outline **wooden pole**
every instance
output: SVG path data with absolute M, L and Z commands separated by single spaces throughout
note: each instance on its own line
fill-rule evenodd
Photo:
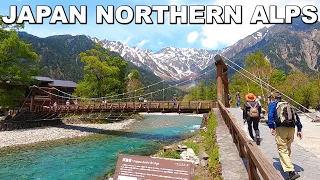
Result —
M 223 74 L 223 78 L 224 82 L 223 80 L 224 90 L 224 95 L 225 103 L 225 107 L 230 107 L 230 103 L 228 98 L 229 92 L 229 88 L 228 83 L 229 85 L 228 78 L 228 70 L 224 70 Z
M 222 76 L 222 72 L 223 70 L 220 64 L 216 63 L 217 71 L 217 97 L 218 101 L 224 102 L 223 101 L 223 90 L 222 85 L 223 87 Z
M 228 79 L 228 68 L 223 59 L 220 55 L 216 55 L 214 58 L 216 62 L 215 62 L 217 70 L 217 97 L 218 101 L 221 101 L 226 107 L 230 107 L 228 97 L 229 92 Z
M 30 109 L 31 112 L 35 111 L 34 110 L 34 105 L 35 91 L 34 90 L 30 90 L 32 91 L 31 96 Z

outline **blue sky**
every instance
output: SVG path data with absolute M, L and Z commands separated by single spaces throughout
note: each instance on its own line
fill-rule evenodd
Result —
M 255 6 L 259 4 L 265 5 L 274 4 L 284 7 L 284 3 L 291 4 L 302 4 L 297 0 L 288 1 L 278 0 L 245 0 L 241 1 L 237 0 L 202 0 L 198 1 L 184 0 L 154 0 L 150 1 L 144 0 L 124 0 L 112 1 L 92 0 L 88 1 L 82 0 L 57 0 L 53 1 L 33 0 L 2 0 L 0 10 L 0 14 L 4 15 L 8 15 L 10 5 L 18 5 L 18 11 L 22 5 L 30 5 L 33 10 L 38 5 L 48 5 L 52 7 L 59 5 L 63 5 L 67 11 L 69 5 L 75 5 L 79 7 L 81 5 L 87 5 L 88 9 L 88 25 L 82 25 L 78 24 L 74 25 L 61 25 L 63 24 L 49 25 L 50 18 L 44 21 L 44 25 L 34 25 L 26 24 L 24 31 L 37 36 L 42 37 L 64 34 L 73 34 L 71 35 L 83 34 L 99 38 L 100 40 L 104 39 L 118 41 L 128 44 L 130 46 L 138 46 L 143 49 L 148 49 L 157 51 L 164 47 L 171 46 L 183 48 L 187 48 L 220 49 L 233 44 L 237 41 L 265 26 L 260 24 L 256 25 L 249 25 L 249 21 Z M 192 4 L 205 5 L 211 5 L 215 4 L 222 5 L 243 5 L 244 10 L 243 25 L 237 25 L 233 24 L 229 25 L 171 25 L 167 24 L 163 25 L 136 25 L 133 23 L 126 25 L 117 24 L 111 25 L 106 24 L 100 25 L 96 25 L 96 5 L 101 5 L 105 6 L 112 5 L 116 6 L 127 5 L 133 7 L 137 5 L 190 5 Z M 318 0 L 305 0 L 302 5 L 304 4 L 319 5 Z

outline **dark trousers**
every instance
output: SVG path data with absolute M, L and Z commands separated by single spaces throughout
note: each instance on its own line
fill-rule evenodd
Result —
M 253 133 L 252 126 L 253 124 L 253 128 L 255 131 L 255 133 L 257 137 L 260 137 L 259 133 L 259 129 L 258 127 L 259 123 L 259 119 L 248 118 L 247 121 L 248 125 L 248 129 L 250 137 L 253 139 L 255 139 Z

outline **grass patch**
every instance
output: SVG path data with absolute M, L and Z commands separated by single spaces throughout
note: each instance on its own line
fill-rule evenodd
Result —
M 219 148 L 217 145 L 216 136 L 215 131 L 216 133 L 216 128 L 218 125 L 215 115 L 213 112 L 210 112 L 209 114 L 209 118 L 206 126 L 207 130 L 205 131 L 201 131 L 201 135 L 205 138 L 202 139 L 203 146 L 206 152 L 209 156 L 209 162 L 208 160 L 209 167 L 208 167 L 210 174 L 213 179 L 222 179 L 222 177 L 220 171 L 219 152 Z
M 198 154 L 199 156 L 199 151 L 200 147 L 199 144 L 189 140 L 189 141 L 184 142 L 183 144 L 187 146 L 188 148 L 192 148 L 197 156 Z
M 180 153 L 175 151 L 171 151 L 169 150 L 165 152 L 163 151 L 158 154 L 158 157 L 167 158 L 176 159 L 180 159 Z

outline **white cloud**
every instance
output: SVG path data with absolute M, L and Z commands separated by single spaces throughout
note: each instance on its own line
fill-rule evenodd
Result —
M 190 43 L 194 43 L 197 39 L 199 35 L 200 34 L 196 31 L 192 31 L 194 32 L 189 33 L 187 37 L 187 41 Z
M 246 0 L 239 2 L 239 0 L 218 0 L 213 4 L 222 6 L 227 5 L 231 5 L 233 8 L 236 5 L 242 5 L 243 16 L 242 19 L 243 20 L 241 25 L 232 24 L 228 25 L 215 24 L 202 26 L 202 30 L 200 34 L 202 35 L 201 43 L 204 48 L 214 49 L 222 45 L 230 46 L 231 45 L 262 28 L 267 25 L 260 24 L 254 25 L 250 25 L 250 21 L 253 14 L 254 10 L 257 5 L 264 5 L 267 13 L 269 13 L 269 5 L 277 5 L 278 9 L 278 17 L 284 17 L 284 9 L 285 5 L 297 5 L 301 7 L 308 5 L 314 5 L 318 8 L 320 4 L 318 0 L 303 0 L 305 1 L 297 0 L 286 1 L 280 0 Z
M 123 44 L 127 44 L 131 39 L 131 36 L 129 36 L 123 43 Z
M 150 41 L 148 40 L 143 40 L 139 43 L 137 43 L 139 44 L 136 46 L 141 47 Z
M 163 45 L 163 43 L 159 38 L 158 41 L 158 45 Z

